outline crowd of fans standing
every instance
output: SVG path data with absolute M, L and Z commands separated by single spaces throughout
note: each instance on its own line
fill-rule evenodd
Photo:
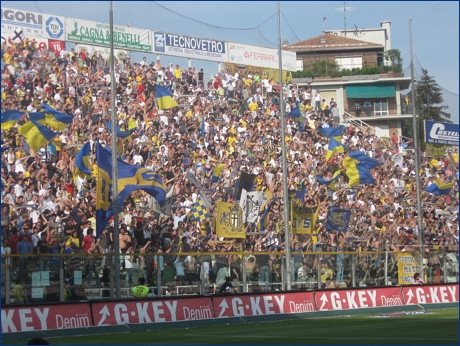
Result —
M 111 147 L 111 135 L 106 124 L 111 118 L 111 86 L 116 88 L 116 111 L 120 127 L 126 129 L 130 118 L 136 120 L 137 128 L 131 138 L 118 141 L 121 160 L 155 170 L 161 175 L 168 189 L 174 188 L 175 199 L 171 216 L 156 214 L 150 207 L 150 196 L 140 191 L 133 193 L 122 205 L 120 215 L 120 244 L 126 283 L 133 285 L 141 276 L 154 283 L 157 270 L 161 270 L 163 282 L 189 283 L 197 280 L 200 266 L 206 270 L 206 281 L 222 284 L 227 276 L 241 282 L 244 265 L 248 281 L 263 283 L 262 289 L 281 281 L 281 256 L 276 254 L 286 248 L 283 214 L 280 117 L 279 108 L 280 87 L 262 74 L 221 71 L 216 74 L 205 74 L 203 69 L 187 68 L 162 62 L 115 60 L 115 83 L 111 82 L 109 62 L 100 55 L 87 56 L 85 52 L 63 51 L 59 54 L 30 44 L 2 45 L 2 109 L 16 109 L 28 112 L 39 111 L 44 102 L 63 112 L 74 116 L 74 121 L 45 148 L 35 153 L 14 127 L 2 133 L 2 253 L 25 254 L 32 253 L 107 254 L 113 252 L 113 223 L 95 240 L 95 179 L 77 183 L 74 178 L 76 153 L 83 143 L 91 142 L 93 167 L 96 141 Z M 317 128 L 338 126 L 340 112 L 334 100 L 317 100 L 319 92 L 308 86 L 289 84 L 283 90 L 287 115 L 299 101 L 302 109 L 301 119 L 285 117 L 289 190 L 306 190 L 305 206 L 321 206 L 314 235 L 289 235 L 293 257 L 293 279 L 297 282 L 320 281 L 327 286 L 350 285 L 351 267 L 349 256 L 341 254 L 326 255 L 319 259 L 313 255 L 303 255 L 302 251 L 330 252 L 392 250 L 411 251 L 418 249 L 414 154 L 398 136 L 387 141 L 352 125 L 345 125 L 342 140 L 346 150 L 325 161 L 328 141 Z M 421 152 L 421 184 L 424 189 L 438 177 L 445 182 L 457 182 L 449 195 L 434 195 L 423 192 L 423 241 L 429 262 L 429 282 L 458 281 L 458 147 L 441 158 L 432 158 Z M 247 238 L 238 240 L 220 239 L 215 235 L 214 210 L 203 222 L 192 222 L 188 216 L 199 195 L 198 189 L 185 178 L 187 171 L 196 175 L 211 201 L 234 202 L 234 186 L 241 172 L 257 174 L 255 189 L 271 192 L 275 200 L 262 233 L 257 224 L 246 224 Z M 315 182 L 317 176 L 329 178 L 339 169 L 346 153 L 359 149 L 382 164 L 371 172 L 377 184 L 348 188 L 346 175 L 336 181 L 337 192 Z M 67 279 L 77 269 L 83 270 L 85 285 L 102 287 L 109 284 L 110 262 L 92 258 L 83 261 L 75 255 L 76 261 L 66 260 Z M 357 273 L 360 285 L 384 285 L 382 256 L 359 256 Z M 325 226 L 327 207 L 335 205 L 352 211 L 348 233 L 328 231 Z M 16 273 L 17 282 L 29 282 L 32 270 L 57 270 L 59 259 L 33 261 L 23 257 Z M 159 110 L 154 96 L 157 83 L 170 89 L 179 107 L 168 110 Z M 221 163 L 225 165 L 217 183 L 210 184 L 214 168 Z M 397 277 L 396 257 L 391 255 L 390 274 L 393 279 Z M 182 252 L 217 252 L 212 256 L 178 255 Z M 249 252 L 244 262 L 241 256 L 224 254 L 233 251 Z M 403 164 L 395 164 L 393 158 L 402 153 Z M 321 279 L 314 276 L 320 260 Z M 202 116 L 206 133 L 201 136 Z M 28 120 L 25 115 L 18 125 Z M 269 251 L 270 255 L 256 254 Z

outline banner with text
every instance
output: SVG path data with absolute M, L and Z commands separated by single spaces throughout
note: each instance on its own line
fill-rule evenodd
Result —
M 10 308 L 2 306 L 1 317 L 2 333 L 33 331 L 40 331 L 64 329 L 75 328 L 83 328 L 91 326 L 91 312 L 88 303 L 79 303 L 75 304 L 56 305 L 36 306 L 26 306 Z
M 342 310 L 394 306 L 403 306 L 404 302 L 400 287 L 390 287 L 388 288 L 354 290 L 322 291 L 315 292 L 315 300 L 318 311 Z
M 92 57 L 94 53 L 95 54 L 97 55 L 101 54 L 102 57 L 107 61 L 110 57 L 110 47 L 97 46 L 82 44 L 77 44 L 75 49 L 78 53 L 82 50 L 86 52 L 89 57 Z M 118 49 L 114 49 L 114 52 L 116 59 L 120 60 L 124 60 L 126 57 L 130 56 L 128 50 Z
M 416 259 L 412 254 L 403 252 L 397 252 L 398 266 L 398 284 L 403 285 L 408 285 L 412 284 L 412 280 L 415 273 L 421 273 L 421 268 L 418 262 L 416 262 Z
M 256 66 L 275 69 L 279 69 L 279 63 L 278 50 L 276 49 L 254 46 L 230 42 L 228 44 L 228 62 L 238 64 Z M 282 66 L 283 70 L 293 71 L 297 71 L 296 53 L 282 50 Z
M 292 294 L 285 294 L 251 295 L 227 297 L 214 297 L 213 301 L 216 318 L 225 317 L 233 317 L 258 316 L 274 314 L 282 314 L 303 313 L 316 311 L 314 304 L 313 292 L 303 292 L 300 294 L 296 293 Z
M 211 298 L 201 298 L 172 299 L 160 300 L 138 301 L 112 302 L 94 303 L 93 308 L 94 320 L 95 326 L 118 325 L 122 325 L 130 323 L 149 323 L 170 322 L 209 319 L 213 318 L 213 310 Z
M 57 16 L 35 12 L 7 8 L 1 7 L 1 16 L 2 38 L 6 38 L 8 36 L 15 42 L 20 41 L 21 36 L 25 37 L 49 39 L 56 39 L 65 40 L 64 30 L 65 17 Z
M 153 34 L 154 43 L 153 48 L 153 53 L 187 58 L 220 62 L 225 62 L 227 59 L 227 42 L 195 37 L 168 33 L 155 31 Z
M 448 303 L 452 303 L 459 302 L 459 295 L 458 284 L 453 284 L 449 285 L 429 286 L 420 286 L 402 287 L 404 299 L 406 305 L 431 304 Z
M 427 143 L 448 145 L 459 146 L 459 124 L 454 124 L 424 120 L 425 132 L 425 142 Z
M 108 24 L 72 18 L 66 18 L 66 37 L 67 41 L 95 45 L 110 46 L 110 25 Z M 152 44 L 150 32 L 149 30 L 139 29 L 128 27 L 114 25 L 114 48 L 148 52 L 152 52 Z

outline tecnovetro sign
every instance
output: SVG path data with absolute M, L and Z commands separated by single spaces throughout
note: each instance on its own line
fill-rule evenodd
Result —
M 440 122 L 428 121 L 424 121 L 425 127 L 425 142 L 427 143 L 448 145 L 457 146 L 459 145 L 459 125 Z
M 162 54 L 193 59 L 205 60 L 219 62 L 227 62 L 227 43 L 223 41 L 219 41 L 215 40 L 182 35 L 168 33 L 155 31 L 153 32 L 154 38 L 154 46 L 153 53 Z
M 2 37 L 8 36 L 14 40 L 16 35 L 22 32 L 23 37 L 33 38 L 56 39 L 64 40 L 64 24 L 65 20 L 64 17 L 56 16 L 34 12 L 5 8 L 1 8 L 1 15 Z

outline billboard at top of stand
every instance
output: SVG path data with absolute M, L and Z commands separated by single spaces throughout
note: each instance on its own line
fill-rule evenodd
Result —
M 424 121 L 425 129 L 425 142 L 427 143 L 448 145 L 455 146 L 459 146 L 459 125 L 441 122 L 428 121 L 426 120 Z
M 279 58 L 278 49 L 268 48 L 237 43 L 229 42 L 228 45 L 228 62 L 237 64 L 255 66 L 274 69 L 279 69 Z M 296 58 L 296 53 L 282 50 L 282 66 L 283 70 L 292 71 L 297 71 Z
M 176 34 L 157 31 L 153 31 L 154 43 L 154 47 L 153 52 L 157 54 L 161 54 L 192 59 L 205 60 L 219 62 L 227 62 L 227 42 L 216 40 Z
M 16 41 L 22 37 L 49 39 L 60 40 L 65 40 L 65 17 L 57 16 L 35 12 L 14 9 L 2 7 L 1 10 L 1 26 L 2 38 L 6 39 L 10 38 L 12 41 Z
M 96 22 L 73 18 L 65 18 L 66 28 L 66 40 L 72 42 L 101 46 L 110 46 L 110 24 Z M 139 29 L 129 27 L 114 25 L 114 48 L 145 52 L 152 52 L 152 44 L 151 35 L 149 30 Z

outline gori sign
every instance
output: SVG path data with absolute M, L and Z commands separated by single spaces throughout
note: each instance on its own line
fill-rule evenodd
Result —
M 66 40 L 73 42 L 97 45 L 110 46 L 110 25 L 108 24 L 72 18 L 66 18 Z M 152 47 L 150 31 L 146 30 L 114 25 L 114 48 L 133 50 L 135 51 L 152 52 Z
M 65 19 L 63 17 L 40 13 L 7 8 L 1 7 L 1 15 L 2 37 L 6 37 L 9 36 L 14 42 L 21 32 L 24 37 L 48 39 L 64 39 L 64 25 Z

